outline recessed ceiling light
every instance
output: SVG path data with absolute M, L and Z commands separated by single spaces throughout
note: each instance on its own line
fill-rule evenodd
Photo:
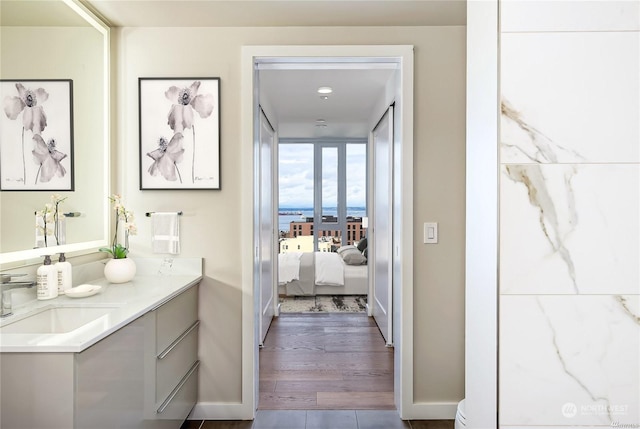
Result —
M 333 90 L 331 87 L 325 86 L 327 87 L 319 87 L 317 91 L 320 94 L 330 94 L 334 91 Z
M 319 97 L 323 100 L 327 100 L 329 97 L 326 95 L 322 95 Z
M 327 121 L 324 119 L 316 119 L 316 121 L 314 122 L 319 123 L 324 123 Z

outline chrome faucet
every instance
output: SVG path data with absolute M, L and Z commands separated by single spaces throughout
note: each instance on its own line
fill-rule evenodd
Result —
M 12 315 L 12 310 L 11 289 L 24 288 L 30 288 L 37 284 L 35 281 L 12 281 L 12 277 L 21 277 L 27 274 L 16 274 L 2 273 L 0 276 L 1 283 L 0 284 L 0 317 L 6 317 Z

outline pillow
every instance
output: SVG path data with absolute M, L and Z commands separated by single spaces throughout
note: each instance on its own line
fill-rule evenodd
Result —
M 344 246 L 340 249 L 345 249 L 339 253 L 347 265 L 360 265 L 364 264 L 368 261 L 365 256 L 361 254 L 355 246 L 351 246 L 348 250 L 343 248 L 348 246 Z
M 367 239 L 366 237 L 359 241 L 357 248 L 360 252 L 364 252 L 368 245 L 367 243 Z
M 346 245 L 338 248 L 337 251 L 338 254 L 342 254 L 344 252 L 348 251 L 352 249 L 356 249 L 357 250 L 356 246 L 352 245 Z

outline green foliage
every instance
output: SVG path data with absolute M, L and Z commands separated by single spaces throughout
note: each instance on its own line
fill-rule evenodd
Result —
M 115 244 L 112 248 L 103 247 L 98 250 L 102 252 L 109 253 L 115 259 L 121 259 L 126 258 L 129 251 L 127 248 L 119 244 Z

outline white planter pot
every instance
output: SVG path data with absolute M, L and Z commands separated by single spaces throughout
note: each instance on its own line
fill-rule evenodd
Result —
M 134 277 L 136 273 L 136 263 L 130 258 L 124 258 L 120 259 L 110 259 L 105 266 L 104 271 L 104 277 L 111 283 L 125 283 L 131 281 Z

